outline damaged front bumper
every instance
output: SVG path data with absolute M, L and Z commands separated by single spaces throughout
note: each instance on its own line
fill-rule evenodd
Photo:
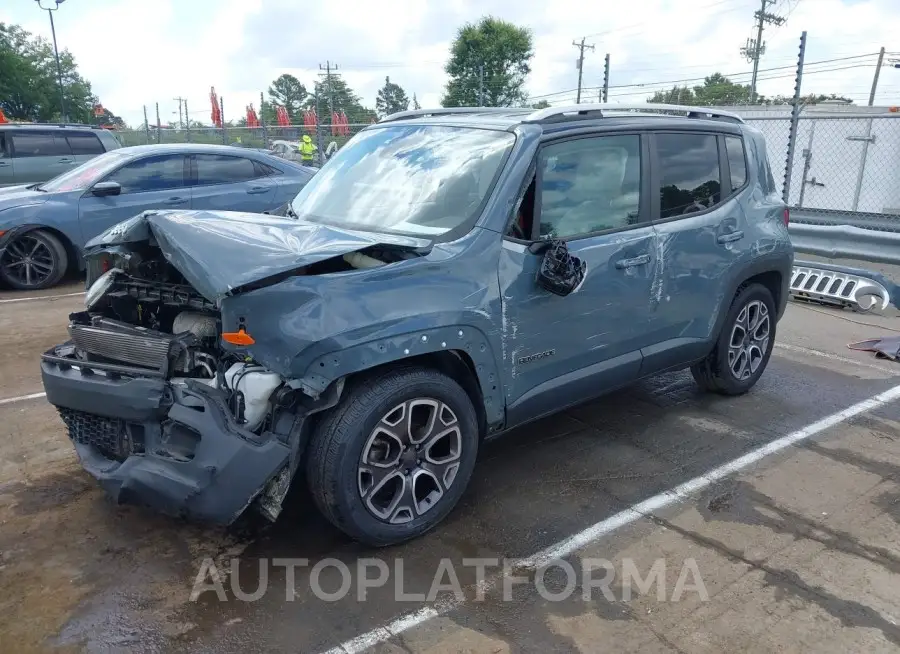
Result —
M 283 487 L 292 456 L 289 443 L 271 433 L 262 437 L 238 426 L 227 407 L 223 393 L 201 382 L 173 383 L 126 366 L 81 361 L 71 358 L 72 345 L 66 344 L 54 347 L 42 356 L 41 369 L 47 400 L 58 409 L 84 468 L 98 481 L 116 502 L 148 506 L 160 512 L 220 524 L 230 524 L 268 487 Z

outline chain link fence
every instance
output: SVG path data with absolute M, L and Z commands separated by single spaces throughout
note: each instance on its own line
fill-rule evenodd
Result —
M 801 116 L 798 121 L 796 142 L 792 168 L 789 172 L 790 186 L 788 202 L 792 207 L 801 210 L 800 215 L 820 216 L 825 224 L 838 221 L 842 224 L 852 224 L 844 214 L 851 213 L 880 214 L 881 218 L 871 218 L 881 225 L 896 225 L 895 229 L 900 229 L 900 114 L 842 113 Z M 790 116 L 744 118 L 748 124 L 760 130 L 765 136 L 768 153 L 779 188 L 783 189 L 790 133 Z
M 303 125 L 252 127 L 227 127 L 175 128 L 150 126 L 140 130 L 123 130 L 115 132 L 123 146 L 131 146 L 151 144 L 197 143 L 218 144 L 272 150 L 291 159 L 292 147 L 297 147 L 303 135 L 309 135 L 321 154 L 337 150 L 368 124 L 350 124 L 341 126 L 321 125 L 317 128 Z

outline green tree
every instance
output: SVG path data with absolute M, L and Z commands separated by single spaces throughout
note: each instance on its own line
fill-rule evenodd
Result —
M 326 78 L 316 80 L 314 88 L 316 92 L 308 97 L 304 106 L 308 109 L 316 109 L 315 93 L 318 94 L 319 114 L 319 123 L 325 125 L 331 125 L 331 112 L 344 111 L 350 124 L 360 124 L 372 122 L 377 116 L 376 112 L 362 105 L 361 99 L 347 84 L 344 80 L 336 75 L 331 75 L 330 80 Z
M 488 16 L 476 24 L 466 24 L 458 30 L 456 38 L 451 46 L 450 59 L 445 68 L 449 78 L 442 101 L 443 107 L 470 106 L 512 106 L 521 104 L 526 98 L 523 88 L 527 76 L 530 72 L 530 61 L 533 56 L 532 35 L 530 30 L 518 27 L 511 23 Z
M 538 110 L 539 109 L 545 109 L 551 107 L 550 103 L 547 100 L 543 99 L 535 103 L 531 104 L 531 108 Z
M 801 104 L 807 105 L 818 104 L 827 101 L 834 101 L 849 104 L 855 104 L 852 99 L 833 93 L 831 94 L 811 94 L 800 98 Z M 768 103 L 774 105 L 789 105 L 793 103 L 793 96 L 783 96 L 779 95 L 772 98 Z
M 703 84 L 691 87 L 685 86 L 674 86 L 668 91 L 657 91 L 648 101 L 654 103 L 660 103 L 679 104 L 691 106 L 712 106 L 750 104 L 750 86 L 735 83 L 720 73 L 716 73 L 706 77 Z M 765 98 L 757 93 L 757 103 L 761 104 L 765 103 Z
M 304 102 L 307 98 L 308 94 L 306 87 L 295 77 L 289 74 L 282 74 L 269 86 L 268 93 L 272 103 L 283 106 L 287 109 L 288 114 L 293 122 L 298 122 L 299 115 Z M 274 120 L 274 107 L 271 111 Z
M 62 119 L 59 97 L 59 84 L 53 47 L 47 40 L 34 36 L 18 26 L 0 23 L 0 106 L 9 119 L 45 122 Z M 64 99 L 68 119 L 75 122 L 89 123 L 92 119 L 93 107 L 98 101 L 92 92 L 90 83 L 80 76 L 74 58 L 68 50 L 63 50 L 59 55 Z
M 408 110 L 410 101 L 408 97 L 403 89 L 398 84 L 391 82 L 389 76 L 385 76 L 385 86 L 378 91 L 375 107 L 378 114 L 381 117 L 397 112 Z
M 416 94 L 414 93 L 412 101 L 413 109 L 417 110 L 421 109 L 421 106 L 417 99 Z

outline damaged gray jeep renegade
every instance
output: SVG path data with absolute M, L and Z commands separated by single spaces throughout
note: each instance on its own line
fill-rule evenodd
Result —
M 275 521 L 294 477 L 304 478 L 319 509 L 337 527 L 361 542 L 381 547 L 419 536 L 446 518 L 468 486 L 482 440 L 658 373 L 689 368 L 702 388 L 734 396 L 750 390 L 765 370 L 786 303 L 793 253 L 788 234 L 788 210 L 778 195 L 761 134 L 730 113 L 695 107 L 579 105 L 541 110 L 473 108 L 401 112 L 363 130 L 330 160 L 280 215 L 151 210 L 110 228 L 88 244 L 86 309 L 70 316 L 69 340 L 42 355 L 42 376 L 47 398 L 59 411 L 82 464 L 117 501 L 145 505 L 167 513 L 228 525 L 250 507 Z

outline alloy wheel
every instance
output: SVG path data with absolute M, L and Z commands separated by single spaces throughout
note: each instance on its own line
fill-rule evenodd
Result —
M 0 261 L 0 266 L 3 270 L 7 278 L 16 280 L 25 287 L 37 286 L 52 276 L 54 272 L 55 258 L 50 246 L 37 236 L 25 234 L 7 245 Z
M 433 509 L 454 482 L 461 463 L 462 437 L 457 416 L 447 404 L 431 398 L 416 398 L 404 402 L 389 410 L 380 420 L 369 436 L 361 454 L 357 474 L 359 494 L 368 511 L 378 519 L 389 524 L 401 524 L 411 521 Z
M 728 364 L 732 374 L 737 380 L 742 381 L 751 377 L 757 370 L 765 357 L 769 345 L 770 333 L 770 318 L 768 309 L 764 301 L 754 300 L 745 305 L 740 312 L 732 329 L 728 349 Z

